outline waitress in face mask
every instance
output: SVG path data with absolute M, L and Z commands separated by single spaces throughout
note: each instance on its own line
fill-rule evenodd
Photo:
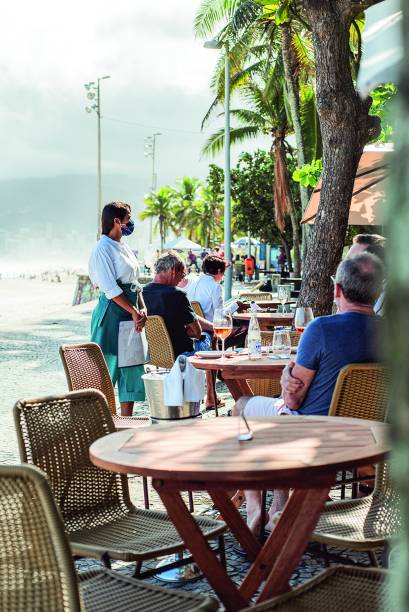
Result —
M 104 207 L 101 218 L 101 238 L 92 251 L 89 262 L 89 276 L 94 285 L 99 287 L 101 294 L 97 305 L 93 311 L 91 325 L 91 340 L 101 346 L 114 386 L 117 382 L 122 416 L 132 416 L 134 401 L 145 401 L 144 383 L 141 377 L 144 372 L 143 366 L 138 364 L 118 367 L 118 344 L 119 326 L 122 321 L 133 321 L 137 332 L 141 331 L 145 325 L 146 317 L 141 288 L 138 282 L 139 264 L 133 252 L 124 242 L 123 236 L 128 236 L 133 232 L 134 224 L 131 220 L 131 206 L 122 202 L 111 202 Z

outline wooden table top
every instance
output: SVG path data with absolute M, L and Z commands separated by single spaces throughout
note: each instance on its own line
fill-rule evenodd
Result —
M 258 320 L 273 323 L 280 325 L 291 325 L 294 318 L 294 313 L 272 313 L 259 311 L 255 313 Z M 240 320 L 250 320 L 252 313 L 248 311 L 241 313 L 235 313 L 231 316 L 235 319 Z
M 225 377 L 236 375 L 243 378 L 253 378 L 257 377 L 264 378 L 275 378 L 280 375 L 284 367 L 289 363 L 290 359 L 271 359 L 263 354 L 261 359 L 253 360 L 249 359 L 248 354 L 237 353 L 230 357 L 206 359 L 194 356 L 188 357 L 189 362 L 196 368 L 206 370 L 222 370 Z M 295 359 L 295 355 L 291 358 Z
M 249 424 L 253 432 L 253 439 L 245 442 L 238 441 L 239 417 L 187 421 L 168 425 L 159 425 L 133 430 L 120 431 L 100 438 L 90 446 L 90 456 L 93 463 L 102 468 L 117 472 L 150 476 L 156 479 L 218 483 L 253 482 L 286 478 L 290 484 L 296 481 L 298 488 L 308 487 L 308 476 L 315 477 L 333 474 L 338 470 L 378 462 L 391 450 L 388 437 L 389 425 L 373 421 L 346 418 L 302 416 L 280 416 L 268 419 L 250 419 Z

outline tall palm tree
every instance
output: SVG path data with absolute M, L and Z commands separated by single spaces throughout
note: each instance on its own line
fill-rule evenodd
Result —
M 175 226 L 176 226 L 180 233 L 187 229 L 189 232 L 189 238 L 192 239 L 192 231 L 191 227 L 188 227 L 188 220 L 190 211 L 194 209 L 200 198 L 200 193 L 202 186 L 200 180 L 194 177 L 184 176 L 176 181 L 176 187 L 172 188 L 172 198 L 174 205 L 174 210 L 173 214 Z
M 186 228 L 189 233 L 189 238 L 208 248 L 212 239 L 221 238 L 223 230 L 222 221 L 222 206 L 219 202 L 214 200 L 214 195 L 209 187 L 204 186 L 200 190 L 198 198 L 186 212 L 185 220 Z
M 169 230 L 174 230 L 176 226 L 174 216 L 174 209 L 173 188 L 166 186 L 161 188 L 157 192 L 152 192 L 144 198 L 145 208 L 139 216 L 140 220 L 151 219 L 156 219 L 156 222 L 154 226 L 154 233 L 156 234 L 159 228 L 160 242 L 160 248 L 163 250 L 165 240 Z
M 237 143 L 263 134 L 271 136 L 272 142 L 270 153 L 274 162 L 274 181 L 273 192 L 276 224 L 279 230 L 283 235 L 285 227 L 285 215 L 290 215 L 292 229 L 294 253 L 294 267 L 296 275 L 300 274 L 301 267 L 299 219 L 292 199 L 287 164 L 288 145 L 286 141 L 287 134 L 292 132 L 291 119 L 288 114 L 286 103 L 284 77 L 282 73 L 282 64 L 277 63 L 266 77 L 266 83 L 263 89 L 252 81 L 241 87 L 242 96 L 246 104 L 246 108 L 234 109 L 230 111 L 232 116 L 239 124 L 230 130 L 231 144 Z M 204 152 L 215 154 L 224 147 L 224 130 L 220 129 L 210 136 L 204 147 Z

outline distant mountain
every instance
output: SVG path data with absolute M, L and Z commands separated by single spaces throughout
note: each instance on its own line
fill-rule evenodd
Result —
M 9 231 L 16 227 L 16 220 L 20 227 L 27 227 L 30 231 L 52 226 L 52 235 L 61 237 L 69 231 L 94 231 L 96 223 L 97 208 L 96 197 L 96 177 L 91 175 L 67 175 L 53 177 L 18 179 L 0 181 L 0 230 Z M 149 189 L 145 177 L 122 175 L 103 175 L 103 199 L 104 203 L 117 199 L 126 201 L 132 204 L 135 215 L 143 209 L 143 198 Z

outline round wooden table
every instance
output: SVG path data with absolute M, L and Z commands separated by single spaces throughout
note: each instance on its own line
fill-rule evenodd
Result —
M 198 369 L 220 371 L 222 372 L 223 378 L 235 402 L 241 397 L 245 395 L 254 395 L 247 382 L 248 379 L 280 379 L 284 367 L 289 363 L 290 359 L 271 359 L 264 355 L 259 360 L 250 360 L 247 354 L 233 353 L 232 357 L 205 359 L 194 356 L 188 358 L 189 362 Z
M 272 313 L 259 311 L 255 313 L 261 330 L 270 330 L 273 326 L 277 326 L 281 325 L 285 326 L 289 326 L 292 324 L 294 317 L 294 313 Z M 247 311 L 240 313 L 235 313 L 232 315 L 234 320 L 241 321 L 249 321 L 253 313 Z
M 281 416 L 276 418 L 248 420 L 254 437 L 246 442 L 238 442 L 239 417 L 225 418 L 221 428 L 219 419 L 197 420 L 177 424 L 117 432 L 103 437 L 91 444 L 90 457 L 95 465 L 114 472 L 149 476 L 182 539 L 228 611 L 235 611 L 246 607 L 263 581 L 263 587 L 256 601 L 260 602 L 289 590 L 289 580 L 306 546 L 339 470 L 378 462 L 385 458 L 390 449 L 388 424 L 365 420 L 330 417 Z M 181 497 L 181 491 L 207 491 L 220 511 L 224 520 L 253 563 L 239 588 L 232 580 L 203 536 Z M 263 546 L 258 542 L 229 498 L 228 491 L 233 488 L 257 490 L 289 487 L 294 489 L 272 533 Z

